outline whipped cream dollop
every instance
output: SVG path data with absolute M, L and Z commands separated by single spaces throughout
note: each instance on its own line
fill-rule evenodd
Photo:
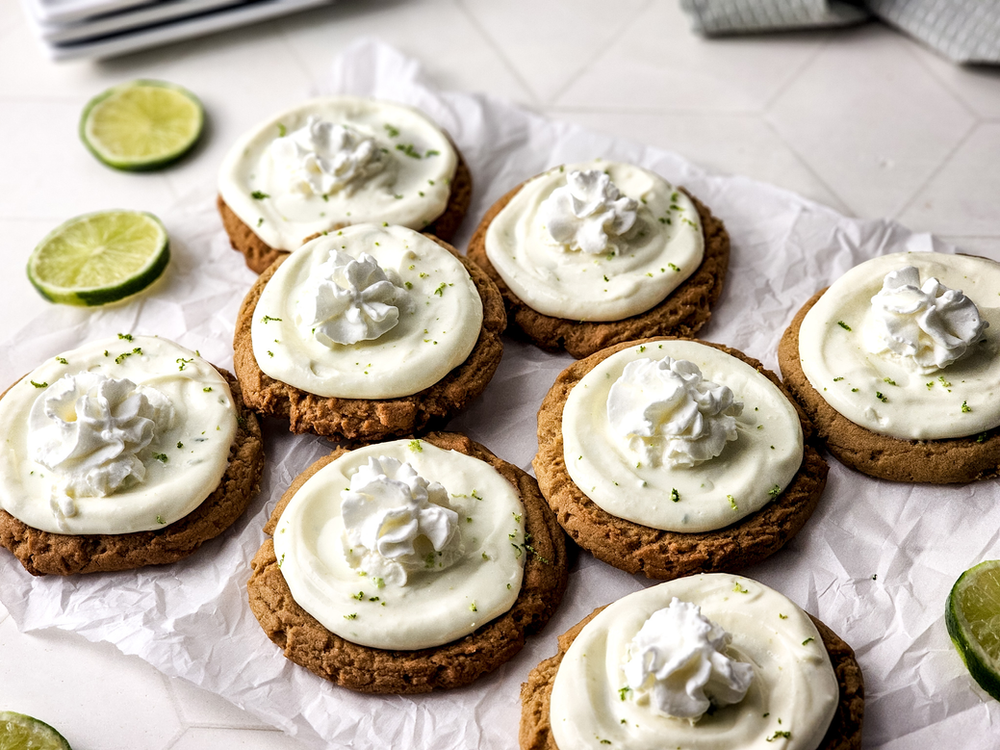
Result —
M 977 436 L 1000 425 L 1000 341 L 994 332 L 1000 327 L 1000 264 L 989 259 L 957 254 L 908 252 L 879 256 L 855 266 L 830 285 L 803 317 L 798 337 L 799 357 L 804 375 L 821 397 L 842 416 L 872 432 L 906 440 L 946 439 Z
M 628 655 L 622 667 L 632 698 L 640 702 L 648 701 L 651 708 L 658 714 L 697 721 L 712 705 L 723 706 L 738 703 L 744 698 L 754 677 L 753 666 L 733 659 L 726 652 L 732 636 L 702 615 L 699 606 L 674 597 L 668 606 L 653 613 L 632 640 L 628 648 Z
M 896 355 L 905 366 L 921 374 L 928 374 L 947 367 L 967 354 L 971 345 L 981 341 L 988 323 L 981 318 L 975 303 L 959 290 L 950 289 L 931 276 L 921 284 L 919 270 L 913 266 L 907 266 L 885 275 L 881 290 L 872 299 L 872 315 L 866 331 L 866 344 L 872 353 Z
M 57 474 L 63 492 L 69 497 L 110 495 L 129 479 L 142 483 L 146 474 L 143 456 L 157 431 L 169 430 L 175 412 L 167 397 L 154 388 L 138 386 L 127 378 L 115 379 L 98 372 L 81 372 L 65 375 L 51 385 L 35 403 L 29 417 L 28 449 L 31 458 Z
M 545 226 L 552 243 L 566 249 L 593 254 L 619 252 L 619 240 L 635 226 L 639 202 L 622 194 L 606 172 L 598 170 L 573 170 L 567 176 L 565 185 L 554 190 L 539 208 L 539 218 Z
M 700 267 L 705 253 L 705 240 L 698 209 L 690 197 L 655 173 L 635 165 L 599 160 L 556 167 L 525 182 L 491 221 L 484 237 L 485 253 L 499 275 L 521 301 L 542 314 L 563 319 L 585 321 L 614 321 L 637 315 L 661 303 Z
M 690 750 L 738 750 L 780 747 L 790 750 L 817 750 L 838 707 L 839 685 L 821 636 L 809 616 L 787 597 L 751 579 L 724 574 L 705 574 L 677 579 L 643 589 L 610 604 L 583 627 L 563 656 L 553 682 L 549 712 L 553 738 L 558 748 L 627 748 L 631 750 L 658 750 L 680 747 Z M 715 697 L 715 705 L 696 721 L 660 712 L 652 674 L 636 686 L 630 671 L 649 673 L 658 665 L 662 671 L 683 660 L 684 664 L 667 679 L 674 707 L 681 710 L 686 702 L 706 706 L 699 693 Z M 691 681 L 696 698 L 686 695 L 685 682 Z M 710 663 L 713 676 L 700 686 Z M 680 632 L 661 629 L 660 625 L 681 627 Z M 739 700 L 720 701 L 720 692 Z M 638 655 L 645 662 L 631 666 Z M 725 657 L 712 656 L 725 649 Z
M 350 489 L 341 492 L 342 503 L 341 512 L 344 520 L 348 559 L 352 566 L 395 586 L 405 586 L 410 573 L 420 570 L 439 571 L 449 567 L 461 557 L 464 550 L 458 530 L 458 513 L 449 506 L 447 490 L 438 482 L 429 482 L 418 474 L 410 464 L 391 457 L 382 455 L 370 459 L 351 478 Z
M 687 360 L 675 360 L 668 356 L 661 359 L 639 359 L 626 365 L 622 374 L 610 388 L 607 405 L 608 421 L 619 437 L 626 441 L 630 449 L 653 466 L 695 466 L 720 455 L 728 441 L 737 440 L 736 418 L 742 413 L 743 403 L 736 401 L 731 388 L 704 379 L 698 366 Z
M 299 298 L 298 307 L 303 325 L 317 341 L 327 346 L 355 344 L 360 341 L 377 339 L 397 325 L 401 311 L 412 312 L 413 304 L 396 270 L 381 268 L 375 258 L 363 252 L 358 259 L 332 248 L 328 260 L 321 264 L 310 280 L 313 287 Z
M 276 560 L 296 602 L 332 632 L 354 643 L 381 649 L 421 649 L 448 643 L 469 634 L 508 610 L 518 598 L 526 556 L 524 508 L 514 487 L 489 463 L 456 451 L 443 449 L 425 440 L 398 440 L 361 447 L 329 461 L 298 488 L 278 518 L 273 538 Z
M 217 187 L 224 202 L 258 238 L 273 248 L 291 251 L 301 246 L 308 237 L 358 223 L 376 222 L 422 229 L 433 222 L 447 209 L 459 158 L 447 135 L 426 115 L 408 106 L 360 97 L 342 96 L 313 99 L 268 119 L 236 140 L 221 163 Z
M 238 427 L 236 408 L 227 380 L 212 365 L 192 351 L 160 337 L 121 334 L 115 338 L 97 340 L 47 360 L 9 389 L 0 401 L 0 422 L 4 427 L 4 440 L 0 442 L 0 507 L 30 527 L 58 534 L 120 534 L 158 530 L 187 516 L 214 492 L 226 471 Z
M 316 116 L 309 116 L 305 125 L 284 137 L 274 140 L 267 149 L 277 174 L 285 177 L 287 190 L 308 195 L 328 195 L 339 190 L 351 193 L 368 179 L 393 164 L 373 137 L 368 137 L 349 126 L 323 120 Z
M 704 532 L 729 526 L 776 499 L 794 480 L 803 458 L 803 434 L 797 413 L 791 402 L 771 380 L 746 362 L 720 349 L 693 340 L 649 340 L 623 348 L 601 361 L 572 386 L 562 413 L 563 456 L 568 474 L 577 488 L 607 513 L 651 528 L 679 532 Z M 695 465 L 670 463 L 670 458 L 709 457 L 714 449 L 722 452 Z M 727 441 L 733 428 L 737 439 Z M 689 439 L 704 432 L 702 439 Z

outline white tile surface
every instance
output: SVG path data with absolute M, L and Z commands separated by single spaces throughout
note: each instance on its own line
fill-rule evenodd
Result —
M 675 150 L 709 169 L 767 180 L 848 213 L 897 216 L 912 228 L 940 233 L 966 251 L 996 255 L 1000 249 L 1000 221 L 994 203 L 1000 192 L 1000 72 L 956 67 L 889 30 L 875 26 L 843 31 L 710 40 L 695 38 L 673 0 L 498 2 L 493 0 L 342 0 L 334 5 L 267 24 L 100 63 L 49 63 L 30 34 L 15 2 L 0 3 L 0 139 L 7 144 L 0 171 L 0 253 L 11 273 L 0 295 L 0 321 L 28 320 L 47 306 L 23 278 L 22 266 L 37 241 L 60 221 L 80 212 L 118 206 L 167 211 L 179 196 L 210 192 L 218 162 L 235 135 L 265 116 L 320 90 L 334 55 L 359 36 L 377 36 L 420 60 L 439 87 L 489 92 L 596 129 Z M 140 661 L 64 634 L 21 635 L 0 605 L 0 707 L 36 714 L 60 726 L 77 748 L 215 750 L 220 747 L 295 748 L 301 746 L 215 696 L 180 681 L 165 678 Z M 124 175 L 99 165 L 76 139 L 76 122 L 84 102 L 107 86 L 136 77 L 164 78 L 188 86 L 203 99 L 210 120 L 205 142 L 191 157 L 170 170 L 150 175 Z M 914 748 L 911 736 L 891 747 Z M 956 682 L 968 682 L 956 665 Z
M 865 27 L 843 32 L 837 43 L 828 45 L 774 102 L 766 115 L 781 136 L 859 217 L 895 216 L 974 125 L 974 118 L 905 48 L 906 44 L 886 29 Z

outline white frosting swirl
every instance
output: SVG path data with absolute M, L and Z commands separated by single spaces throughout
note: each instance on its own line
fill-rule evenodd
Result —
M 141 455 L 148 447 L 157 431 L 170 428 L 175 413 L 168 399 L 154 388 L 140 387 L 126 378 L 114 379 L 97 372 L 81 372 L 64 376 L 50 386 L 34 404 L 29 417 L 28 449 L 31 458 L 57 474 L 61 489 L 68 497 L 110 495 L 129 479 L 141 483 L 147 474 Z
M 573 170 L 567 176 L 565 185 L 553 191 L 539 208 L 539 218 L 546 227 L 552 243 L 569 250 L 595 254 L 620 251 L 619 237 L 623 237 L 636 224 L 638 201 L 622 195 L 607 173 L 597 170 Z
M 872 314 L 865 332 L 865 342 L 869 352 L 897 357 L 905 366 L 921 374 L 929 374 L 945 368 L 965 356 L 972 344 L 981 341 L 988 323 L 981 318 L 975 303 L 960 291 L 950 289 L 931 276 L 921 285 L 919 270 L 913 266 L 907 266 L 884 276 L 882 289 L 872 299 Z
M 732 639 L 725 630 L 702 615 L 700 607 L 674 597 L 668 606 L 653 613 L 642 626 L 629 645 L 626 659 L 622 667 L 632 698 L 641 703 L 647 702 L 657 714 L 697 721 L 712 705 L 721 706 L 736 704 L 744 698 L 754 677 L 753 666 L 733 659 L 725 653 Z
M 372 255 L 363 252 L 358 259 L 332 248 L 328 260 L 321 264 L 310 278 L 311 288 L 299 298 L 298 309 L 303 325 L 317 341 L 331 348 L 336 344 L 348 345 L 367 340 L 375 340 L 397 325 L 401 311 L 411 312 L 413 304 L 398 275 L 393 269 L 383 270 Z
M 371 457 L 351 478 L 350 489 L 341 492 L 341 513 L 344 521 L 349 565 L 396 586 L 405 586 L 410 573 L 420 570 L 442 571 L 460 558 L 465 548 L 457 531 L 458 513 L 449 506 L 447 490 L 439 483 L 429 481 L 418 475 L 412 465 L 381 454 L 378 458 Z
M 629 363 L 610 389 L 607 405 L 608 421 L 613 429 L 629 448 L 652 466 L 695 466 L 720 455 L 728 441 L 737 440 L 736 418 L 742 413 L 743 403 L 735 401 L 731 388 L 705 380 L 698 366 L 687 360 L 675 360 L 668 356 L 659 360 L 641 359 Z
M 343 189 L 350 194 L 370 177 L 383 171 L 391 162 L 373 138 L 364 135 L 351 127 L 323 120 L 316 116 L 309 116 L 304 126 L 284 137 L 274 140 L 267 149 L 277 175 L 286 178 L 286 190 L 307 195 L 327 195 Z

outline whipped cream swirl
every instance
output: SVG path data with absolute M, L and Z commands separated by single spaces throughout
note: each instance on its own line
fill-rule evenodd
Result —
M 539 217 L 551 239 L 550 243 L 572 250 L 591 254 L 618 253 L 623 238 L 635 224 L 639 205 L 636 200 L 623 196 L 608 174 L 600 170 L 569 171 L 566 185 L 555 189 L 539 208 Z
M 950 289 L 931 276 L 921 285 L 919 270 L 911 265 L 885 275 L 882 288 L 871 300 L 872 310 L 871 323 L 865 333 L 866 346 L 871 353 L 894 355 L 905 367 L 922 374 L 928 374 L 947 367 L 968 353 L 972 344 L 981 341 L 988 323 L 982 319 L 975 303 L 960 291 Z
M 689 361 L 665 357 L 661 360 L 639 359 L 627 364 L 618 380 L 611 386 L 607 402 L 607 416 L 612 430 L 644 461 L 654 466 L 687 467 L 695 466 L 718 456 L 729 442 L 737 439 L 736 417 L 742 413 L 743 403 L 735 401 L 733 392 L 729 387 L 704 380 L 698 366 Z
M 391 457 L 380 456 L 368 460 L 351 478 L 349 489 L 341 492 L 341 513 L 344 521 L 348 564 L 372 577 L 381 578 L 387 585 L 404 586 L 412 573 L 423 570 L 441 571 L 461 558 L 464 548 L 458 528 L 458 514 L 448 506 L 448 493 L 440 483 L 428 481 L 419 475 L 410 464 Z
M 169 429 L 175 414 L 169 399 L 154 388 L 138 385 L 127 379 L 114 379 L 95 372 L 81 372 L 74 375 L 67 375 L 54 382 L 35 403 L 29 415 L 28 450 L 32 459 L 57 474 L 59 490 L 69 497 L 105 497 L 115 492 L 129 480 L 141 483 L 147 474 L 142 455 L 159 431 Z M 67 506 L 70 515 L 74 506 Z
M 712 705 L 723 706 L 738 703 L 744 698 L 754 677 L 753 666 L 733 659 L 725 654 L 732 637 L 722 628 L 702 615 L 700 607 L 674 597 L 666 608 L 655 611 L 642 626 L 629 645 L 627 658 L 622 667 L 634 701 L 647 702 L 652 710 L 661 715 L 697 721 Z
M 364 135 L 351 127 L 322 120 L 311 115 L 303 127 L 273 141 L 268 149 L 277 174 L 285 176 L 288 191 L 309 195 L 327 195 L 343 190 L 349 195 L 371 177 L 383 171 L 391 164 L 391 160 L 373 138 Z
M 397 325 L 401 312 L 412 312 L 413 303 L 398 274 L 393 269 L 383 270 L 375 258 L 365 252 L 357 259 L 337 249 L 331 252 L 329 258 L 318 266 L 309 285 L 297 305 L 302 324 L 319 343 L 332 348 L 335 344 L 350 345 L 361 341 L 377 339 Z

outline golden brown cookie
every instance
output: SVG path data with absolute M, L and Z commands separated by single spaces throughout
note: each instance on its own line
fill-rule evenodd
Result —
M 650 578 L 667 580 L 697 573 L 735 571 L 768 557 L 787 543 L 803 526 L 814 510 L 825 486 L 828 466 L 810 442 L 814 428 L 796 403 L 805 441 L 802 464 L 791 482 L 775 500 L 732 526 L 709 532 L 681 533 L 650 528 L 612 515 L 590 500 L 573 482 L 567 470 L 563 453 L 562 416 L 567 397 L 574 386 L 600 362 L 617 352 L 634 345 L 669 339 L 661 337 L 612 346 L 571 365 L 559 375 L 540 407 L 538 415 L 538 453 L 533 462 L 541 491 L 557 515 L 559 522 L 575 542 L 608 564 L 631 573 L 642 573 Z M 775 374 L 765 369 L 760 362 L 724 345 L 699 341 L 744 361 L 769 379 L 795 404 Z
M 662 302 L 648 311 L 622 320 L 606 322 L 568 320 L 544 315 L 527 306 L 508 287 L 487 257 L 485 243 L 487 230 L 496 216 L 523 187 L 524 182 L 506 194 L 491 207 L 480 223 L 469 245 L 468 256 L 482 266 L 501 291 L 511 320 L 512 330 L 541 348 L 550 351 L 566 350 L 578 359 L 617 343 L 655 336 L 670 335 L 686 337 L 694 336 L 709 320 L 712 308 L 720 297 L 728 265 L 730 248 L 729 237 L 722 222 L 713 215 L 707 207 L 682 188 L 697 208 L 702 225 L 705 243 L 704 259 L 698 269 Z
M 246 404 L 261 413 L 288 420 L 291 432 L 308 432 L 333 438 L 371 441 L 423 432 L 442 424 L 463 409 L 484 390 L 498 367 L 503 349 L 501 335 L 506 326 L 506 317 L 500 293 L 481 268 L 459 254 L 453 247 L 434 237 L 430 237 L 460 260 L 468 271 L 479 293 L 483 307 L 483 325 L 478 339 L 467 359 L 437 383 L 413 395 L 381 400 L 353 399 L 318 396 L 273 379 L 261 371 L 252 352 L 251 323 L 260 294 L 286 256 L 279 258 L 252 286 L 243 302 L 237 319 L 234 340 L 234 369 L 242 387 Z
M 296 248 L 273 248 L 260 239 L 252 229 L 236 215 L 219 195 L 216 202 L 219 213 L 233 249 L 244 254 L 247 267 L 257 273 L 262 273 L 278 257 L 286 254 Z M 448 202 L 442 214 L 421 230 L 447 241 L 451 240 L 461 223 L 471 202 L 473 185 L 471 173 L 466 163 L 456 148 L 458 163 L 452 183 Z M 335 224 L 330 227 L 329 231 L 343 228 L 344 224 Z
M 820 634 L 831 660 L 840 687 L 840 698 L 836 712 L 828 730 L 817 750 L 858 750 L 861 746 L 861 735 L 864 705 L 864 686 L 862 672 L 851 647 L 818 619 L 809 615 Z M 522 683 L 521 692 L 522 711 L 519 730 L 519 742 L 521 750 L 559 750 L 551 734 L 550 713 L 550 700 L 553 683 L 560 664 L 568 649 L 584 627 L 604 608 L 600 607 L 558 638 L 558 654 L 539 663 L 530 673 L 527 682 Z
M 826 290 L 821 290 L 808 301 L 796 315 L 783 335 L 778 348 L 779 365 L 787 388 L 801 405 L 815 425 L 818 435 L 826 444 L 827 449 L 842 463 L 867 475 L 893 481 L 931 483 L 963 483 L 996 477 L 1000 472 L 1000 431 L 993 430 L 974 437 L 931 440 L 905 440 L 875 433 L 849 420 L 834 409 L 809 382 L 802 369 L 799 353 L 799 332 L 803 319 Z
M 230 373 L 217 368 L 229 382 L 237 413 L 237 430 L 230 452 L 229 464 L 218 487 L 200 506 L 185 517 L 159 530 L 121 534 L 64 535 L 40 530 L 28 526 L 0 509 L 0 545 L 10 550 L 29 573 L 35 575 L 54 574 L 59 575 L 116 571 L 175 562 L 193 553 L 205 542 L 219 535 L 235 522 L 258 492 L 264 461 L 261 431 L 255 415 L 244 406 L 238 383 Z
M 250 607 L 270 639 L 283 649 L 285 656 L 321 677 L 339 685 L 364 693 L 407 694 L 462 686 L 509 660 L 523 647 L 526 636 L 539 631 L 549 619 L 562 599 L 567 583 L 567 564 L 564 536 L 531 476 L 464 436 L 456 433 L 432 433 L 422 439 L 441 448 L 457 451 L 485 461 L 498 471 L 517 490 L 525 509 L 525 532 L 531 536 L 531 547 L 525 561 L 522 589 L 511 609 L 464 638 L 438 647 L 410 651 L 377 649 L 354 644 L 328 631 L 294 601 L 276 561 L 272 539 L 266 540 L 252 561 L 252 574 L 248 584 Z M 315 463 L 294 480 L 275 508 L 264 531 L 272 535 L 284 508 L 309 477 L 347 451 L 340 449 Z

